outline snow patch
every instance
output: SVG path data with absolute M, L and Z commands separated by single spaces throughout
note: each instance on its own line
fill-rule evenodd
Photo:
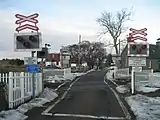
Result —
M 137 87 L 136 90 L 137 91 L 145 93 L 155 92 L 155 91 L 160 89 L 160 88 L 156 88 L 146 87 L 140 86 L 142 87 Z
M 14 110 L 10 110 L 8 111 L 4 111 L 0 112 L 0 120 L 24 120 L 28 118 L 28 117 L 19 112 L 20 111 Z
M 119 93 L 125 93 L 129 92 L 129 88 L 125 85 L 119 85 L 121 86 L 117 86 L 116 89 Z
M 116 71 L 112 70 L 109 70 L 106 74 L 106 78 L 110 80 L 114 80 L 112 75 L 114 75 L 112 74 Z
M 50 101 L 48 102 L 53 101 L 57 96 L 58 98 L 58 95 L 55 90 L 54 90 L 50 88 L 45 88 L 45 89 L 41 95 L 41 97 L 46 99 Z
M 87 73 L 68 73 L 66 74 L 62 77 L 63 76 L 59 76 L 55 75 L 52 79 L 52 80 L 46 82 L 54 83 L 63 81 L 72 80 L 75 78 L 85 74 Z
M 136 85 L 136 91 L 145 93 L 154 92 L 155 92 L 155 91 L 160 89 L 160 73 L 137 73 L 136 76 L 137 80 Z
M 35 107 L 43 107 L 43 103 L 44 105 L 45 103 L 53 101 L 57 96 L 58 98 L 58 95 L 54 90 L 49 88 L 45 88 L 43 92 L 40 96 L 39 98 L 36 98 L 27 103 L 23 104 L 17 108 L 18 109 L 5 111 L 0 112 L 0 120 L 24 120 L 28 118 L 28 117 L 23 114 L 25 113 L 29 110 Z
M 133 96 L 127 97 L 125 99 L 130 107 L 131 109 L 134 113 L 135 114 L 137 119 L 135 120 L 159 120 L 160 118 L 160 97 L 149 97 L 142 95 L 138 94 Z

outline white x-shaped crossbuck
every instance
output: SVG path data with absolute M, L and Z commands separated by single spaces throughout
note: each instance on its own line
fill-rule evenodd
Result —
M 136 37 L 131 37 L 131 41 L 133 41 L 138 40 L 138 39 L 143 41 L 147 41 L 147 38 L 139 36 L 134 36 Z
M 18 18 L 20 19 L 16 21 L 16 24 L 20 24 L 27 21 L 32 23 L 36 23 L 34 24 L 38 23 L 38 20 L 34 19 L 36 18 L 40 15 L 36 13 L 28 16 L 26 16 L 18 14 L 15 15 L 17 19 Z
M 131 31 L 133 32 L 129 34 L 132 36 L 138 34 L 140 34 L 146 36 L 147 36 L 147 33 L 144 32 L 147 31 L 147 28 L 145 28 L 138 30 L 131 28 L 130 27 L 130 31 Z

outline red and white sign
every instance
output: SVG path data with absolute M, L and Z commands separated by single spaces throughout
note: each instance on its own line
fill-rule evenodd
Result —
M 147 28 L 145 28 L 138 30 L 131 28 L 130 29 L 131 33 L 129 33 L 129 38 L 131 39 L 127 42 L 135 42 L 135 40 L 138 40 L 147 41 L 147 38 L 144 36 L 147 36 L 147 33 L 144 31 L 147 31 Z M 135 36 L 137 35 L 144 35 L 142 36 Z
M 16 28 L 16 31 L 21 31 L 25 29 L 30 29 L 36 31 L 38 31 L 40 29 L 36 26 L 35 26 L 28 24 L 24 24 L 26 25 L 22 25 Z
M 132 31 L 132 33 L 130 33 L 131 36 L 139 34 L 142 35 L 147 36 L 147 33 L 144 32 L 147 31 L 147 28 L 145 28 L 138 30 L 131 28 L 130 27 L 130 31 Z
M 39 29 L 36 25 L 38 22 L 38 20 L 34 18 L 36 18 L 40 15 L 36 13 L 28 16 L 26 16 L 23 15 L 17 14 L 14 16 L 20 20 L 18 20 L 14 23 L 19 24 L 19 27 L 16 28 L 16 32 L 17 30 L 18 32 L 23 30 L 26 29 L 30 29 L 36 31 L 40 30 Z M 25 22 L 28 22 L 36 24 L 34 25 L 27 24 L 21 25 L 21 24 Z
M 136 42 L 138 43 L 134 42 L 129 42 L 128 45 L 128 56 L 133 57 L 133 56 L 142 57 L 148 57 L 149 55 L 149 43 L 145 42 Z M 147 45 L 147 54 L 131 54 L 130 52 L 130 48 L 131 44 L 137 45 L 135 44 Z
M 36 13 L 29 16 L 26 16 L 18 14 L 15 15 L 17 19 L 18 18 L 20 19 L 16 21 L 16 24 L 20 24 L 27 21 L 33 23 L 37 24 L 38 22 L 39 21 L 34 18 L 36 18 L 40 15 Z
M 147 41 L 147 38 L 139 36 L 134 36 L 136 37 L 132 37 L 131 40 L 131 41 L 135 42 L 133 41 L 137 40 Z

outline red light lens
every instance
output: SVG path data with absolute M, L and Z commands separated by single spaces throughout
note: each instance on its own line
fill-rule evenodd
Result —
M 134 51 L 136 49 L 136 45 L 133 45 L 132 48 Z
M 148 46 L 144 45 L 141 47 L 143 50 L 147 48 L 147 47 Z

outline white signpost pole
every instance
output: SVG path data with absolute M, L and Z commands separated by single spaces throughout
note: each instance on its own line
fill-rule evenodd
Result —
M 135 72 L 133 70 L 131 73 L 131 93 L 134 94 L 135 92 L 135 80 L 134 82 L 135 76 Z
M 137 53 L 139 54 L 136 53 L 131 55 L 130 52 L 130 45 L 132 44 L 137 45 L 135 41 L 136 40 L 140 40 L 144 42 L 142 43 L 146 45 L 146 42 L 143 41 L 147 41 L 147 38 L 144 37 L 148 35 L 147 34 L 147 33 L 144 32 L 147 31 L 147 28 L 141 29 L 142 30 L 138 30 L 131 28 L 130 29 L 131 33 L 129 34 L 130 38 L 130 40 L 128 42 L 128 60 L 129 66 L 132 66 L 131 79 L 131 93 L 134 94 L 135 92 L 135 72 L 142 72 L 142 66 L 146 66 L 146 57 L 148 54 L 148 50 L 146 55 L 143 55 L 140 53 L 141 54 Z M 134 36 L 138 34 L 145 36 L 143 37 L 139 36 Z M 138 49 L 140 49 L 139 47 Z

